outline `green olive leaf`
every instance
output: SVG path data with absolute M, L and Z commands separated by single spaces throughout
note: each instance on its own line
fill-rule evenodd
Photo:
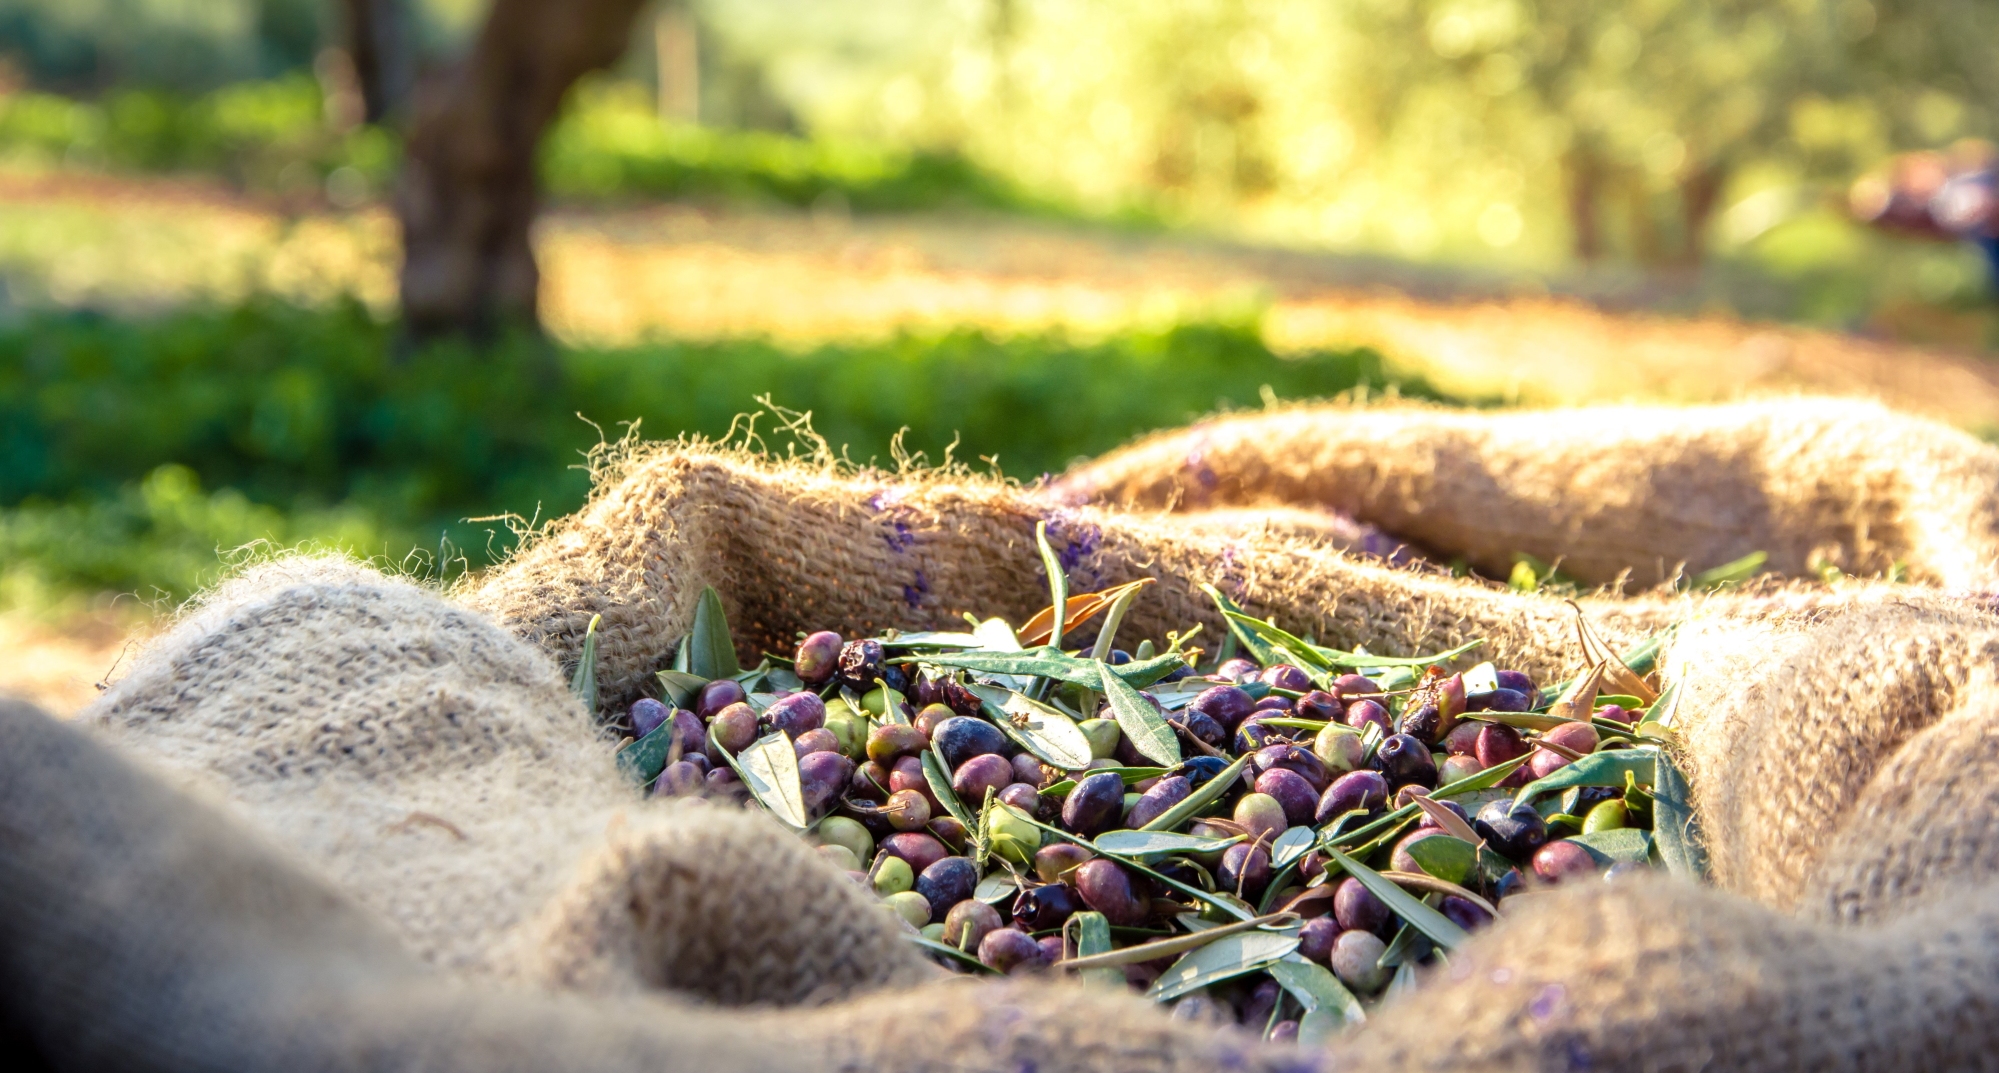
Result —
M 1432 876 L 1459 885 L 1467 884 L 1477 867 L 1479 857 L 1477 845 L 1452 836 L 1426 837 L 1407 845 L 1406 851 L 1422 870 Z
M 664 670 L 656 673 L 666 700 L 675 708 L 691 708 L 701 688 L 707 684 L 707 680 L 685 672 L 670 670 Z
M 1138 753 L 1147 758 L 1164 765 L 1178 764 L 1183 758 L 1177 736 L 1162 714 L 1151 705 L 1138 690 L 1109 670 L 1108 664 L 1097 664 L 1106 672 L 1101 675 L 1102 686 L 1120 730 Z
M 1583 786 L 1621 787 L 1625 785 L 1627 771 L 1641 783 L 1650 784 L 1656 780 L 1656 763 L 1659 753 L 1656 747 L 1642 746 L 1633 748 L 1595 752 L 1568 764 L 1522 788 L 1515 798 L 1516 804 L 1526 804 L 1545 794 Z
M 1076 932 L 1074 946 L 1077 957 L 1087 957 L 1110 952 L 1113 948 L 1111 930 L 1103 914 L 1092 911 L 1074 913 L 1064 927 L 1065 934 L 1070 927 L 1074 927 Z M 1121 969 L 1112 967 L 1079 970 L 1075 975 L 1087 982 L 1124 989 L 1126 985 L 1126 979 Z
M 1099 846 L 1111 852 L 1140 857 L 1179 853 L 1194 853 L 1221 850 L 1242 840 L 1242 836 L 1226 837 L 1211 837 L 1152 830 L 1116 830 L 1099 835 L 1095 840 Z
M 1018 885 L 1011 874 L 1004 870 L 996 868 L 985 876 L 976 887 L 973 896 L 976 900 L 990 904 L 996 904 L 1015 896 L 1018 890 Z
M 735 768 L 753 796 L 770 812 L 794 828 L 803 829 L 811 824 L 804 802 L 795 747 L 787 735 L 778 732 L 765 736 L 742 751 L 736 758 Z
M 939 955 L 949 957 L 972 968 L 976 972 L 991 975 L 998 975 L 997 971 L 981 962 L 973 955 L 915 933 L 911 932 L 904 935 L 905 939 L 926 950 Z
M 1366 1022 L 1366 1014 L 1358 998 L 1327 969 L 1294 952 L 1267 967 L 1270 975 L 1303 1006 L 1307 1013 L 1325 1012 L 1337 1019 L 1330 1026 L 1335 1033 L 1349 1024 L 1356 1025 Z
M 1092 758 L 1089 740 L 1074 721 L 1061 711 L 1016 691 L 972 682 L 966 687 L 980 700 L 983 714 L 999 729 L 1044 762 L 1064 770 L 1087 768 Z
M 586 628 L 586 633 L 571 684 L 572 692 L 590 713 L 596 714 L 599 703 L 599 690 L 597 676 L 598 650 L 597 630 L 601 622 L 602 615 L 593 615 Z
M 1435 946 L 1420 931 L 1405 923 L 1399 927 L 1377 962 L 1377 968 L 1394 968 L 1408 961 L 1420 961 L 1429 955 Z
M 1337 849 L 1327 847 L 1326 851 L 1332 862 L 1343 868 L 1386 905 L 1396 915 L 1444 949 L 1455 950 L 1468 941 L 1469 936 L 1460 927 L 1436 910 L 1405 891 L 1395 883 Z
M 709 680 L 734 677 L 742 672 L 737 657 L 721 598 L 712 585 L 703 588 L 696 605 L 691 631 L 682 644 L 686 655 L 686 667 L 676 668 Z
M 1661 751 L 1658 757 L 1653 793 L 1653 837 L 1661 861 L 1672 874 L 1697 881 L 1706 881 L 1708 858 L 1697 817 L 1692 809 L 1689 784 L 1669 753 Z
M 1318 833 L 1308 825 L 1288 829 L 1276 838 L 1270 847 L 1272 869 L 1283 869 L 1304 857 L 1318 842 Z
M 1175 769 L 1162 767 L 1131 766 L 1129 767 L 1104 767 L 1091 770 L 1090 774 L 1107 771 L 1119 774 L 1127 789 L 1138 783 L 1163 776 Z M 1043 796 L 1058 797 L 1064 796 L 1074 788 L 1076 779 L 1063 779 L 1037 791 Z
M 1255 634 L 1273 649 L 1280 649 L 1299 665 L 1322 673 L 1332 670 L 1332 665 L 1324 656 L 1322 650 L 1266 621 L 1257 619 L 1239 612 L 1223 611 L 1232 628 L 1240 627 Z
M 1059 649 L 1062 641 L 1068 606 L 1068 588 L 1066 574 L 1048 541 L 1046 520 L 1036 524 L 1036 542 L 1048 579 L 1051 596 L 1050 608 L 1054 609 L 1048 646 Z
M 1209 985 L 1262 969 L 1296 950 L 1299 944 L 1297 936 L 1261 931 L 1247 931 L 1222 937 L 1184 955 L 1165 971 L 1147 992 L 1146 997 L 1157 1002 L 1168 1002 Z
M 1627 827 L 1571 836 L 1566 840 L 1581 846 L 1588 851 L 1599 866 L 1622 862 L 1642 863 L 1649 859 L 1652 846 L 1652 835 L 1641 829 Z
M 649 783 L 658 778 L 665 766 L 672 742 L 673 719 L 669 718 L 658 727 L 620 750 L 616 758 L 619 769 L 629 778 L 642 785 Z
M 971 813 L 953 790 L 950 773 L 934 743 L 932 748 L 921 753 L 921 762 L 926 781 L 934 795 L 950 815 L 964 825 L 968 831 L 974 830 L 974 821 Z
M 953 648 L 960 649 L 979 648 L 987 645 L 988 639 L 972 633 L 940 631 L 913 631 L 899 634 L 893 638 L 882 638 L 880 642 L 886 650 L 925 648 Z
M 1165 831 L 1172 830 L 1196 815 L 1215 801 L 1232 786 L 1250 759 L 1247 753 L 1233 762 L 1220 773 L 1193 791 L 1190 795 L 1144 826 L 1143 831 Z

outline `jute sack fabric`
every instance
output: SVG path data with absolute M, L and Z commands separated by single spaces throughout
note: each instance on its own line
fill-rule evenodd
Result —
M 1628 582 L 1639 589 L 1761 551 L 1784 577 L 1809 576 L 1820 562 L 1857 576 L 1882 576 L 1899 567 L 1913 580 L 1955 589 L 1987 589 L 1999 581 L 1999 450 L 1946 426 L 1857 401 L 1801 399 L 1694 408 L 1630 406 L 1480 413 L 1406 405 L 1319 405 L 1221 417 L 1144 440 L 1066 473 L 1053 490 L 1066 500 L 1152 510 L 1281 505 L 1335 508 L 1411 541 L 1420 548 L 1504 576 L 1517 552 L 1560 563 L 1563 571 L 1591 586 Z
M 839 876 L 761 821 L 640 802 L 618 782 L 596 723 L 566 700 L 556 659 L 492 625 L 496 620 L 565 659 L 592 612 L 606 615 L 604 678 L 616 703 L 633 694 L 684 628 L 700 584 L 718 584 L 745 645 L 780 646 L 797 627 L 945 624 L 958 608 L 1022 619 L 1040 600 L 1032 524 L 1044 519 L 1082 586 L 1151 573 L 1164 609 L 1127 620 L 1136 636 L 1211 614 L 1185 586 L 1214 580 L 1262 611 L 1333 641 L 1430 647 L 1481 632 L 1496 638 L 1496 657 L 1551 672 L 1563 666 L 1571 615 L 1561 603 L 1351 560 L 1307 535 L 1220 525 L 1183 533 L 1171 520 L 1051 506 L 1040 496 L 979 481 L 841 476 L 698 449 L 634 455 L 590 507 L 457 602 L 342 563 L 277 563 L 224 587 L 154 648 L 85 717 L 93 729 L 274 842 L 306 879 L 318 898 L 355 902 L 402 958 L 390 971 L 451 980 L 456 993 L 526 1002 L 509 985 L 591 993 L 612 1006 L 644 991 L 676 1026 L 692 1020 L 753 1046 L 699 1053 L 704 1066 L 841 1064 L 860 1050 L 878 1068 L 1042 1068 L 1108 1069 L 1304 1061 L 1169 1023 L 1132 1000 L 1021 984 L 938 1006 L 934 984 L 905 990 L 923 969 Z M 1936 1015 L 1988 1004 L 1992 949 L 1982 917 L 1935 909 L 1971 880 L 1958 857 L 1907 846 L 1870 876 L 1922 893 L 1821 920 L 1735 894 L 1660 884 L 1558 893 L 1490 931 L 1460 962 L 1492 969 L 1433 983 L 1439 998 L 1388 1010 L 1337 1055 L 1361 1069 L 1448 1065 L 1452 1055 L 1479 1054 L 1494 1068 L 1571 1068 L 1576 1059 L 1634 1065 L 1642 1055 L 1705 1054 L 1739 1068 L 1846 1067 L 1863 1042 L 1886 1056 L 1992 1054 L 1985 1034 L 1943 1038 L 1897 1021 L 1888 1040 L 1821 1031 L 1827 1010 L 1846 1016 L 1871 993 L 1860 968 L 1914 981 Z M 1944 635 L 1969 635 L 1984 613 L 1935 596 L 1785 590 L 1698 607 L 1660 597 L 1590 604 L 1614 644 L 1681 617 L 1794 642 L 1780 668 L 1821 689 L 1813 630 L 1875 631 L 1879 615 L 1929 616 Z M 1955 707 L 1897 684 L 1927 663 L 1880 668 L 1883 696 L 1911 696 L 1908 719 L 1887 718 L 1871 693 L 1857 698 L 1860 745 L 1827 736 L 1857 757 L 1847 811 L 1811 817 L 1820 829 L 1845 825 L 1884 764 L 1903 762 L 1894 734 L 1943 725 Z M 1768 821 L 1799 826 L 1798 795 L 1706 797 L 1750 733 L 1689 731 L 1700 809 L 1720 838 Z M 1720 697 L 1700 726 L 1755 727 L 1754 712 L 1736 706 L 1745 682 L 1676 658 L 1677 673 Z M 345 1014 L 283 1029 L 329 1061 L 354 1058 Z M 685 1009 L 688 1000 L 831 1003 L 823 1020 Z M 117 836 L 132 822 L 105 786 L 144 782 L 121 772 L 77 792 Z M 124 854 L 81 855 L 77 880 L 134 888 Z M 1954 989 L 1931 984 L 1940 947 L 1903 940 L 1951 921 Z M 1480 1032 L 1436 1030 L 1451 1002 L 1478 1009 Z M 1727 890 L 1756 894 L 1762 872 L 1717 862 Z M 787 929 L 757 908 L 815 906 L 811 924 Z M 1642 991 L 1660 1016 L 1633 1029 L 1636 1006 L 1607 1002 Z M 1751 1037 L 1743 1019 L 1758 1009 L 1781 1016 L 1774 1031 Z M 133 807 L 145 816 L 183 816 L 150 798 Z M 1548 953 L 1551 936 L 1573 924 L 1580 940 Z M 594 1067 L 605 1051 L 578 1047 L 575 1064 Z M 1811 856 L 1802 834 L 1779 847 Z M 165 900 L 161 912 L 209 913 Z M 200 870 L 205 849 L 175 862 Z

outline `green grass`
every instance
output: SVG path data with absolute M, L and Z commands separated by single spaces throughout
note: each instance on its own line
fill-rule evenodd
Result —
M 663 342 L 614 349 L 566 348 L 520 339 L 485 352 L 451 343 L 397 356 L 393 329 L 352 303 L 317 310 L 262 300 L 226 310 L 187 309 L 140 321 L 73 312 L 35 312 L 0 327 L 0 558 L 12 597 L 108 590 L 179 598 L 215 576 L 221 552 L 259 539 L 283 546 L 314 541 L 396 559 L 449 546 L 477 567 L 508 546 L 506 527 L 465 519 L 507 513 L 543 519 L 575 509 L 587 493 L 584 452 L 638 420 L 646 437 L 727 436 L 760 397 L 812 415 L 816 430 L 856 462 L 890 462 L 893 440 L 933 461 L 993 459 L 1005 474 L 1026 479 L 1219 408 L 1259 405 L 1265 391 L 1286 399 L 1332 396 L 1360 386 L 1437 399 L 1423 381 L 1396 377 L 1372 351 L 1324 351 L 1280 358 L 1266 348 L 1254 323 L 1195 323 L 1081 343 L 1057 334 L 995 338 L 971 330 L 794 351 L 763 341 Z

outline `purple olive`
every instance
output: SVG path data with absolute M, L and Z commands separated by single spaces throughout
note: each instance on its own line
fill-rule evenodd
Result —
M 1222 724 L 1206 714 L 1198 712 L 1182 712 L 1182 718 L 1175 720 L 1177 733 L 1184 739 L 1190 738 L 1198 740 L 1212 747 L 1218 747 L 1227 741 L 1229 734 Z
M 1473 820 L 1473 828 L 1494 851 L 1516 862 L 1526 862 L 1547 840 L 1546 822 L 1531 805 L 1521 804 L 1516 807 L 1511 799 L 1500 799 L 1487 803 Z
M 997 795 L 998 800 L 1019 810 L 1031 817 L 1039 817 L 1043 801 L 1035 787 L 1022 783 L 1011 783 L 1000 790 Z
M 1279 768 L 1288 769 L 1302 776 L 1311 786 L 1315 795 L 1323 791 L 1331 783 L 1332 773 L 1322 760 L 1307 747 L 1284 744 L 1272 744 L 1258 750 L 1249 766 L 1259 773 Z
M 918 875 L 913 889 L 924 896 L 933 907 L 950 907 L 972 896 L 980 877 L 976 867 L 970 859 L 958 856 L 946 856 L 927 867 Z M 933 916 L 933 921 L 941 918 L 941 911 Z
M 1051 965 L 1068 956 L 1063 939 L 1059 934 L 1046 936 L 1037 940 L 1045 963 Z
M 1378 746 L 1371 764 L 1385 776 L 1393 788 L 1411 784 L 1432 788 L 1437 785 L 1437 768 L 1428 746 L 1416 738 L 1406 734 L 1395 734 L 1388 737 Z
M 694 712 L 684 709 L 675 709 L 669 717 L 672 738 L 669 743 L 669 752 L 676 744 L 683 758 L 705 753 L 706 728 Z
M 1388 709 L 1375 700 L 1361 700 L 1349 704 L 1346 709 L 1345 718 L 1347 725 L 1363 730 L 1369 725 L 1377 726 L 1385 736 L 1394 732 Z
M 1258 982 L 1242 1004 L 1242 1024 L 1253 1031 L 1260 1031 L 1269 1021 L 1282 993 L 1281 987 L 1275 980 L 1266 977 Z
M 1270 857 L 1266 849 L 1246 843 L 1238 843 L 1226 849 L 1216 876 L 1218 886 L 1227 891 L 1238 892 L 1245 898 L 1253 902 L 1260 896 L 1271 877 Z
M 1385 903 L 1357 879 L 1349 877 L 1340 882 L 1335 890 L 1332 916 L 1336 919 L 1342 930 L 1359 930 L 1377 933 L 1382 930 L 1392 921 L 1392 913 Z
M 914 791 L 926 799 L 932 815 L 939 815 L 945 811 L 926 777 L 922 761 L 918 756 L 904 756 L 895 760 L 889 768 L 887 787 L 891 792 Z
M 709 725 L 709 731 L 716 745 L 732 755 L 754 743 L 757 738 L 758 724 L 757 713 L 746 703 L 739 702 L 725 707 L 715 714 Z M 721 757 L 710 750 L 710 761 L 720 764 Z
M 1463 721 L 1446 736 L 1443 744 L 1445 751 L 1452 755 L 1475 756 L 1477 739 L 1483 730 L 1484 724 L 1471 721 Z
M 1273 797 L 1282 808 L 1287 822 L 1290 826 L 1308 825 L 1314 821 L 1319 795 L 1305 778 L 1291 769 L 1279 767 L 1269 769 L 1256 779 L 1255 792 Z
M 964 824 L 953 816 L 933 814 L 928 830 L 956 852 L 963 852 L 970 844 L 969 831 Z
M 1491 923 L 1493 918 L 1484 908 L 1462 897 L 1454 895 L 1445 895 L 1438 906 L 1441 913 L 1466 931 L 1472 931 Z
M 1268 712 L 1289 715 L 1293 708 L 1293 702 L 1290 698 L 1279 695 L 1270 695 L 1255 701 L 1252 712 Z
M 983 754 L 971 757 L 958 766 L 952 777 L 952 788 L 962 802 L 974 810 L 982 808 L 989 791 L 995 795 L 1012 781 L 1012 766 L 1005 758 L 992 754 Z
M 850 781 L 849 797 L 858 800 L 881 801 L 895 788 L 890 786 L 891 773 L 877 762 L 868 761 L 859 765 Z
M 1214 677 L 1235 681 L 1253 680 L 1261 670 L 1252 660 L 1238 657 L 1223 662 L 1217 667 Z
M 1013 780 L 1038 789 L 1048 784 L 1048 769 L 1031 753 L 1023 751 L 1012 758 Z
M 1344 713 L 1344 706 L 1334 694 L 1321 690 L 1313 690 L 1306 693 L 1295 702 L 1294 711 L 1297 717 L 1331 722 L 1340 720 Z
M 1368 931 L 1351 930 L 1343 933 L 1336 939 L 1329 960 L 1329 965 L 1337 977 L 1351 988 L 1364 995 L 1379 991 L 1387 982 L 1391 971 L 1379 966 L 1379 960 L 1386 951 L 1386 946 L 1380 938 Z
M 1203 713 L 1231 732 L 1248 716 L 1254 705 L 1254 701 L 1246 691 L 1231 685 L 1222 685 L 1208 689 L 1197 695 L 1189 702 L 1187 711 Z
M 747 695 L 740 683 L 726 678 L 711 681 L 702 686 L 697 695 L 694 711 L 703 719 L 709 719 L 728 706 L 747 701 Z
M 1455 813 L 1469 825 L 1470 817 L 1462 806 L 1453 801 L 1442 800 L 1435 802 L 1448 810 Z M 1422 816 L 1417 826 L 1416 830 L 1433 829 L 1442 829 L 1426 812 Z
M 876 679 L 885 677 L 884 670 L 885 650 L 878 640 L 864 639 L 848 642 L 842 647 L 838 661 L 837 675 L 841 683 L 859 693 L 864 694 L 876 688 Z
M 1299 1029 L 1299 1021 L 1287 1019 L 1279 1022 L 1270 1029 L 1268 1037 L 1268 1042 L 1280 1044 L 1297 1044 Z
M 726 767 L 717 767 L 705 776 L 705 792 L 711 796 L 728 797 L 740 797 L 746 794 L 747 790 L 732 770 Z
M 1116 863 L 1107 859 L 1097 858 L 1085 863 L 1073 873 L 1076 888 L 1084 903 L 1092 909 L 1103 914 L 1109 923 L 1120 926 L 1135 926 L 1143 922 L 1150 913 L 1149 901 L 1142 901 L 1135 892 L 1129 875 Z
M 1594 718 L 1618 722 L 1628 726 L 1635 725 L 1638 719 L 1638 714 L 1618 705 L 1612 704 L 1605 706 L 1594 713 Z
M 881 840 L 880 847 L 882 852 L 899 858 L 909 865 L 913 872 L 920 875 L 931 866 L 948 855 L 946 847 L 933 835 L 921 832 L 905 832 L 891 835 Z
M 1026 933 L 1014 928 L 999 928 L 986 934 L 977 946 L 977 955 L 982 964 L 1006 974 L 1036 970 L 1047 966 L 1040 944 Z
M 1062 824 L 1070 830 L 1087 836 L 1099 833 L 1118 819 L 1122 811 L 1124 790 L 1122 779 L 1117 773 L 1099 771 L 1086 776 L 1073 787 L 1064 802 L 1062 809 Z
M 1379 772 L 1371 770 L 1357 770 L 1335 779 L 1320 798 L 1313 822 L 1321 824 L 1329 823 L 1349 811 L 1360 809 L 1370 812 L 1381 808 L 1386 804 L 1389 788 L 1387 781 Z
M 807 811 L 815 814 L 836 801 L 851 779 L 855 766 L 851 760 L 836 752 L 815 752 L 797 760 L 801 788 Z
M 1123 819 L 1126 826 L 1133 829 L 1138 829 L 1153 821 L 1190 795 L 1193 788 L 1191 783 L 1185 776 L 1171 775 L 1160 779 L 1140 797 Z
M 938 723 L 932 739 L 946 764 L 954 771 L 977 755 L 1000 755 L 1006 747 L 1006 739 L 998 728 L 982 719 L 954 716 Z
M 836 674 L 844 642 L 840 634 L 828 631 L 821 631 L 810 634 L 800 642 L 795 655 L 794 671 L 801 681 L 812 688 L 822 686 Z
M 963 951 L 976 951 L 986 936 L 1002 928 L 1003 923 L 997 911 L 990 906 L 969 897 L 951 905 L 948 909 L 939 909 L 933 905 L 932 922 L 942 921 L 944 925 L 943 940 L 946 944 Z
M 1467 711 L 1522 712 L 1532 710 L 1532 701 L 1527 694 L 1507 688 L 1499 688 L 1468 699 Z
M 1072 914 L 1083 909 L 1085 905 L 1075 890 L 1066 884 L 1057 882 L 1025 888 L 1017 895 L 1012 906 L 1012 918 L 1032 930 L 1039 931 L 1059 927 Z
M 1559 883 L 1573 876 L 1593 874 L 1596 870 L 1594 858 L 1581 845 L 1566 839 L 1546 843 L 1532 855 L 1532 867 L 1538 877 L 1547 883 Z
M 694 763 L 684 760 L 666 766 L 654 784 L 652 792 L 654 796 L 672 797 L 689 796 L 701 793 L 706 784 L 705 773 Z
M 1274 688 L 1300 693 L 1306 692 L 1314 688 L 1308 674 L 1296 666 L 1279 663 L 1266 668 L 1260 676 L 1262 681 Z
M 801 733 L 794 741 L 795 752 L 799 757 L 818 752 L 831 752 L 836 753 L 840 750 L 837 736 L 831 731 L 822 727 Z
M 1092 854 L 1080 846 L 1066 842 L 1054 842 L 1039 849 L 1035 854 L 1034 867 L 1037 876 L 1045 882 L 1052 883 L 1069 878 L 1069 873 L 1092 858 Z
M 633 735 L 642 738 L 656 729 L 666 721 L 670 713 L 670 709 L 660 701 L 652 698 L 642 698 L 632 704 L 629 712 Z
M 1528 711 L 1539 704 L 1540 694 L 1532 678 L 1525 673 L 1517 670 L 1498 670 L 1495 677 L 1499 688 L 1511 690 L 1520 693 L 1528 702 Z
M 1305 922 L 1298 933 L 1299 943 L 1297 954 L 1324 965 L 1329 962 L 1335 941 L 1343 929 L 1341 923 L 1333 916 L 1327 915 L 1314 918 Z
M 1236 753 L 1253 753 L 1283 737 L 1282 732 L 1259 721 L 1253 716 L 1238 726 L 1233 743 Z
M 1479 732 L 1475 752 L 1482 767 L 1489 768 L 1516 758 L 1526 753 L 1529 747 L 1514 728 L 1500 724 L 1488 724 Z
M 1378 682 L 1373 679 L 1357 674 L 1346 674 L 1338 677 L 1332 683 L 1333 691 L 1344 701 L 1348 698 L 1362 694 L 1376 694 L 1381 692 Z
M 795 740 L 799 734 L 823 727 L 827 710 L 823 701 L 814 693 L 800 692 L 783 696 L 772 703 L 762 714 L 763 724 Z

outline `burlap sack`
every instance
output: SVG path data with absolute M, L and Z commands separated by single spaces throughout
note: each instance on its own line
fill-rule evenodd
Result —
M 1171 1023 L 1132 998 L 1028 982 L 941 992 L 872 906 L 765 820 L 637 800 L 612 771 L 609 739 L 562 693 L 562 667 L 494 622 L 566 659 L 591 613 L 606 616 L 603 679 L 613 707 L 632 696 L 684 627 L 701 584 L 720 587 L 748 656 L 800 628 L 947 625 L 959 609 L 1022 618 L 1042 601 L 1031 532 L 1045 518 L 1079 586 L 1161 577 L 1126 629 L 1152 635 L 1211 613 L 1187 587 L 1206 580 L 1331 643 L 1415 648 L 1487 634 L 1495 657 L 1552 674 L 1569 668 L 1570 611 L 1558 602 L 1346 558 L 1314 534 L 1051 506 L 1044 495 L 972 480 L 841 475 L 695 449 L 633 455 L 591 506 L 454 603 L 409 584 L 328 561 L 270 565 L 225 586 L 143 657 L 83 719 L 96 734 L 234 816 L 219 821 L 64 731 L 12 712 L 0 729 L 7 831 L 0 899 L 34 907 L 6 923 L 8 981 L 49 978 L 48 998 L 7 1011 L 15 1032 L 67 1066 L 97 1058 L 179 1069 L 281 1055 L 293 1064 L 559 1065 L 923 1069 L 1300 1067 L 1317 1059 Z M 1589 604 L 1614 644 L 1671 621 L 1687 622 L 1668 671 L 1689 689 L 1687 744 L 1699 812 L 1715 840 L 1717 891 L 1666 881 L 1559 891 L 1522 904 L 1414 996 L 1386 1008 L 1331 1056 L 1345 1068 L 1868 1068 L 1993 1062 L 1995 1035 L 1977 1016 L 1999 997 L 1999 912 L 1986 907 L 1985 648 L 1993 623 L 1979 606 L 1909 588 L 1789 589 L 1699 604 L 1660 596 Z M 168 966 L 201 986 L 141 987 Z M 757 1012 L 716 1009 L 745 1001 L 818 1004 Z M 171 1019 L 167 1048 L 141 1045 Z

